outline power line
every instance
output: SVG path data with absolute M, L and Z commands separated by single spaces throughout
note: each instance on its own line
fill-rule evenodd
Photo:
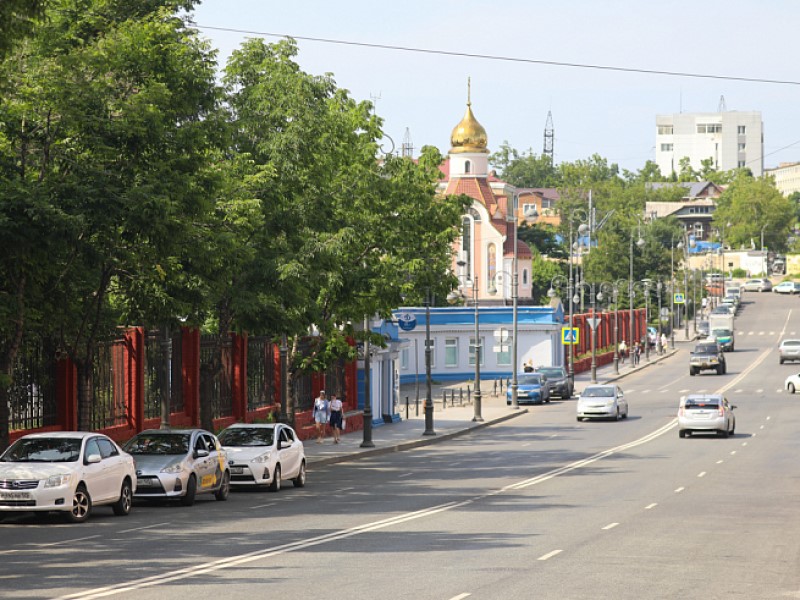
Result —
M 525 58 L 430 49 L 401 46 L 305 36 L 300 36 L 231 28 L 209 26 L 192 23 L 192 25 L 200 29 L 219 31 L 266 37 L 286 38 L 331 44 L 418 53 L 488 60 L 573 68 L 601 70 L 618 72 L 693 78 L 785 85 L 800 86 L 800 81 L 709 74 L 624 67 L 584 63 L 576 63 Z

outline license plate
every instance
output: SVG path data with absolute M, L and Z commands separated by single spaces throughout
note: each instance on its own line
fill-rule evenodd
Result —
M 230 468 L 231 474 L 243 474 L 243 467 L 242 467 L 235 466 Z
M 158 480 L 155 478 L 139 478 L 137 481 L 137 487 L 156 487 L 158 484 Z
M 31 498 L 30 492 L 6 492 L 0 491 L 0 500 L 27 500 Z

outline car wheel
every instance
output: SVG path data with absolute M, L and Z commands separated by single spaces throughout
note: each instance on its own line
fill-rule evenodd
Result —
M 726 428 L 725 430 L 720 430 L 718 433 L 721 437 L 726 438 L 729 436 L 729 433 Z
M 689 372 L 690 376 L 695 376 L 697 372 L 694 368 L 690 368 Z
M 618 407 L 617 406 L 616 412 L 614 418 L 615 421 L 619 421 L 620 417 L 620 412 Z
M 301 463 L 300 469 L 297 476 L 292 481 L 294 487 L 301 488 L 305 486 L 306 480 L 306 465 L 304 459 Z
M 216 500 L 221 501 L 226 501 L 228 498 L 230 490 L 230 473 L 226 470 L 223 475 L 223 479 L 219 489 L 215 492 L 215 496 Z
M 685 438 L 686 436 L 686 431 L 684 430 L 679 430 L 679 438 Z
M 180 498 L 180 503 L 184 506 L 192 506 L 195 502 L 197 490 L 197 482 L 196 478 L 194 474 L 191 474 L 187 484 L 186 493 L 183 497 Z
M 790 381 L 787 385 L 787 389 L 791 394 L 795 394 L 796 390 L 795 385 L 791 382 Z
M 584 420 L 580 417 L 576 417 L 576 419 L 578 422 L 582 422 Z
M 276 464 L 273 475 L 273 479 L 268 488 L 270 492 L 276 492 L 280 491 L 281 487 L 281 469 L 280 464 Z
M 75 523 L 81 523 L 87 520 L 91 512 L 92 506 L 92 501 L 90 495 L 84 485 L 80 484 L 73 495 L 72 504 L 72 509 L 66 513 L 68 521 Z
M 129 480 L 126 478 L 122 485 L 119 499 L 112 506 L 113 511 L 116 516 L 126 516 L 130 513 L 132 505 L 132 488 Z
M 782 364 L 780 365 L 784 364 L 784 359 L 780 358 L 782 359 L 779 359 L 779 364 Z

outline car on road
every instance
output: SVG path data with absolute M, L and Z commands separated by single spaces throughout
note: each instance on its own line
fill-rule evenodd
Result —
M 787 377 L 784 384 L 784 388 L 790 393 L 794 394 L 800 387 L 800 373 L 794 374 Z
M 110 505 L 115 515 L 124 516 L 129 514 L 136 485 L 134 459 L 107 436 L 92 432 L 57 432 L 29 434 L 16 440 L 0 457 L 0 515 L 11 512 L 61 512 L 69 521 L 78 523 L 86 521 L 96 506 Z
M 722 349 L 717 341 L 713 339 L 707 339 L 701 342 L 698 342 L 690 353 L 689 358 L 689 372 L 690 376 L 694 376 L 705 370 L 714 370 L 719 375 L 725 374 L 727 370 L 726 360 Z
M 185 506 L 193 505 L 198 494 L 212 493 L 219 502 L 227 500 L 230 488 L 230 473 L 225 452 L 214 435 L 202 429 L 143 430 L 127 442 L 123 448 L 134 457 L 136 465 L 137 488 L 134 497 L 138 499 L 178 499 Z
M 773 287 L 773 292 L 781 294 L 788 294 L 792 295 L 800 293 L 800 283 L 792 281 L 784 281 Z
M 683 438 L 692 434 L 701 432 L 706 433 L 711 432 L 726 437 L 734 435 L 736 423 L 734 412 L 736 406 L 729 403 L 726 397 L 721 394 L 692 394 L 681 398 L 678 413 L 678 425 L 679 437 Z
M 771 281 L 765 278 L 758 279 L 750 279 L 745 282 L 742 287 L 743 291 L 765 292 L 772 291 L 773 287 Z
M 547 379 L 550 397 L 557 396 L 563 399 L 567 399 L 571 398 L 574 392 L 574 387 L 569 377 L 567 370 L 563 367 L 545 366 L 536 369 L 536 372 L 543 374 Z
M 291 480 L 295 487 L 304 487 L 306 482 L 306 460 L 303 443 L 299 438 L 293 428 L 285 424 L 268 423 L 260 424 L 249 424 L 240 423 L 232 425 L 220 432 L 218 439 L 227 455 L 231 476 L 231 486 L 265 486 L 274 492 L 281 490 L 283 480 Z
M 699 338 L 705 338 L 709 336 L 710 332 L 709 325 L 709 321 L 703 320 L 705 321 L 699 321 L 698 324 L 697 330 Z
M 619 420 L 621 418 L 627 418 L 629 410 L 628 403 L 621 388 L 612 384 L 604 385 L 588 385 L 581 392 L 577 402 L 577 413 L 576 417 L 579 422 L 585 419 L 598 418 Z
M 788 361 L 800 361 L 800 339 L 786 339 L 781 341 L 779 348 L 779 363 L 782 364 Z
M 550 403 L 550 396 L 547 376 L 541 373 L 534 372 L 532 373 L 521 373 L 517 375 L 518 384 L 517 395 L 518 404 L 541 404 L 546 402 Z M 506 392 L 507 405 L 512 405 L 512 392 L 510 388 Z
M 733 330 L 722 328 L 716 328 L 711 331 L 707 341 L 716 341 L 719 345 L 723 352 L 733 352 L 735 349 L 735 339 Z
M 735 314 L 735 309 L 732 304 L 720 304 L 711 310 L 710 315 L 722 314 L 723 315 L 731 315 Z

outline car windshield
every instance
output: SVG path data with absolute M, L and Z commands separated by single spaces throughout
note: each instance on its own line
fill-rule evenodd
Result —
M 614 388 L 609 386 L 598 386 L 596 387 L 589 387 L 585 388 L 581 394 L 581 396 L 586 397 L 614 397 Z
M 33 438 L 17 440 L 0 458 L 1 462 L 74 462 L 79 459 L 82 439 L 78 438 L 66 438 L 54 437 L 52 438 Z
M 786 347 L 787 346 L 800 346 L 800 340 L 786 340 L 782 342 L 782 346 Z
M 128 441 L 124 447 L 124 450 L 133 455 L 179 455 L 188 453 L 189 449 L 190 434 L 186 433 L 142 433 Z
M 273 444 L 274 436 L 274 428 L 271 427 L 267 428 L 263 427 L 259 428 L 252 427 L 248 428 L 237 427 L 228 429 L 222 432 L 219 437 L 219 441 L 223 446 L 236 447 L 247 447 L 270 446 Z
M 713 398 L 687 398 L 685 404 L 685 408 L 690 409 L 717 409 L 720 403 L 719 399 Z
M 549 378 L 559 378 L 566 377 L 566 374 L 563 368 L 547 367 L 543 367 L 538 369 L 539 372 L 543 374 Z
M 695 348 L 695 352 L 700 353 L 717 353 L 717 348 L 716 344 L 698 344 Z
M 732 334 L 731 330 L 725 329 L 714 329 L 712 333 L 713 336 L 718 337 L 730 337 L 733 335 Z
M 526 374 L 518 376 L 518 385 L 541 385 L 541 376 L 538 374 Z

